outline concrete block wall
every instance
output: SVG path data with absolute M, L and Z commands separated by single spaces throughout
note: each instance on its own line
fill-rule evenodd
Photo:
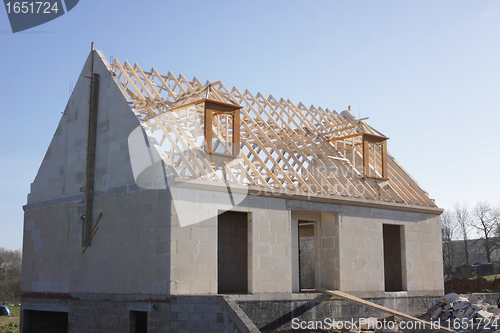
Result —
M 147 312 L 147 325 L 149 333 L 172 332 L 185 333 L 212 332 L 217 333 L 224 332 L 231 333 L 250 332 L 254 326 L 240 309 L 239 314 L 243 319 L 242 321 L 236 313 L 221 296 L 175 296 L 171 298 L 164 298 L 154 299 L 155 295 L 83 294 L 72 294 L 71 299 L 54 299 L 58 295 L 45 294 L 46 298 L 23 298 L 22 304 L 23 317 L 29 320 L 29 316 L 24 315 L 26 311 L 51 311 L 68 313 L 69 333 L 117 332 L 132 332 L 130 327 L 131 311 L 140 311 Z M 27 331 L 22 327 L 29 327 L 29 322 L 21 322 L 21 332 Z M 244 323 L 245 317 L 250 329 Z
M 375 317 L 379 318 L 387 315 L 387 313 L 344 300 L 332 299 L 324 294 L 312 293 L 292 294 L 286 297 L 275 297 L 272 302 L 258 295 L 248 295 L 248 297 L 238 297 L 235 301 L 257 328 L 263 332 L 272 332 L 279 329 L 292 328 L 294 321 L 296 325 L 303 321 L 307 322 L 312 321 L 321 321 L 325 328 L 329 323 L 342 321 L 357 322 L 360 318 Z M 438 302 L 441 297 L 433 296 L 421 296 L 419 297 L 401 297 L 367 298 L 370 302 L 414 316 L 424 313 Z
M 25 212 L 22 291 L 39 292 L 144 293 L 164 294 L 169 292 L 170 258 L 170 198 L 168 190 L 146 190 L 135 185 L 128 148 L 128 135 L 141 124 L 132 111 L 126 94 L 115 76 L 110 72 L 109 64 L 99 51 L 93 53 L 93 73 L 100 73 L 93 222 L 102 213 L 92 244 L 83 254 L 82 241 L 82 221 L 80 217 L 85 213 L 84 197 L 89 90 L 91 71 L 91 54 L 86 62 L 51 143 L 32 186 Z
M 281 199 L 265 197 L 249 197 L 248 201 L 252 210 L 252 255 L 251 262 L 253 270 L 252 277 L 251 293 L 267 293 L 271 292 L 280 293 L 292 292 L 292 269 L 291 236 L 290 213 L 285 208 L 285 201 Z
M 171 303 L 171 318 L 170 327 L 171 331 L 182 333 L 187 333 L 192 332 L 196 333 L 211 332 L 224 332 L 231 333 L 246 332 L 245 328 L 235 322 L 228 312 L 232 310 L 220 305 L 225 303 L 222 298 L 218 296 L 204 296 L 181 296 L 173 297 Z
M 200 222 L 181 227 L 172 212 L 169 190 L 145 190 L 132 186 L 97 193 L 95 204 L 95 214 L 103 213 L 91 246 L 82 254 L 81 237 L 80 202 L 60 203 L 47 201 L 42 204 L 29 206 L 25 216 L 24 253 L 22 290 L 38 292 L 84 292 L 158 294 L 217 294 L 217 217 L 206 213 L 207 220 L 202 219 L 203 207 L 216 208 L 205 203 L 192 203 L 192 211 L 200 211 Z M 324 213 L 270 208 L 284 206 L 281 198 L 249 197 L 233 210 L 247 212 L 249 221 L 248 259 L 249 293 L 286 293 L 298 291 L 298 273 L 293 267 L 298 264 L 298 254 L 295 221 L 306 220 L 315 222 L 316 244 L 316 285 L 323 288 L 338 289 L 361 296 L 381 297 L 385 294 L 382 227 L 385 222 L 403 225 L 402 249 L 404 290 L 410 295 L 440 295 L 443 291 L 440 255 L 439 217 L 419 214 L 344 206 L 342 214 Z
M 89 55 L 62 116 L 46 154 L 35 179 L 31 185 L 31 190 L 28 196 L 28 204 L 81 193 L 80 189 L 85 186 L 88 111 L 91 69 L 91 55 Z M 139 126 L 139 121 L 132 111 L 126 94 L 116 78 L 110 71 L 109 64 L 101 52 L 96 50 L 93 57 L 93 72 L 100 74 L 97 138 L 95 185 L 95 190 L 104 190 L 135 183 L 130 163 L 128 148 L 128 137 L 132 130 Z
M 285 200 L 276 198 L 248 196 L 235 207 L 223 204 L 226 193 L 214 191 L 207 191 L 194 188 L 174 188 L 171 193 L 176 201 L 172 208 L 172 217 L 171 270 L 171 284 L 170 289 L 172 294 L 217 294 L 217 215 L 225 210 L 244 212 L 248 213 L 248 263 L 249 281 L 248 292 L 253 293 L 277 292 L 279 293 L 292 292 L 291 249 L 291 227 L 289 221 L 289 212 L 285 207 Z M 188 223 L 179 221 L 179 210 L 188 208 L 191 215 Z
M 331 204 L 328 208 L 329 213 L 304 209 L 291 211 L 292 241 L 293 292 L 299 292 L 298 265 L 298 241 L 297 228 L 299 220 L 314 222 L 316 243 L 315 244 L 316 266 L 315 273 L 317 286 L 327 289 L 337 289 L 363 297 L 385 297 L 383 224 L 402 225 L 401 248 L 403 289 L 408 296 L 440 295 L 444 292 L 442 274 L 440 216 L 391 210 Z M 311 203 L 294 206 L 326 210 L 325 207 L 316 207 Z
M 340 276 L 341 272 L 340 267 L 340 249 L 343 240 L 340 239 L 338 214 L 326 213 L 321 213 L 321 219 L 316 230 L 316 237 L 319 241 L 317 255 L 318 256 L 316 271 L 318 274 L 316 285 L 326 289 L 340 289 Z
M 384 279 L 384 268 L 383 237 L 382 232 L 383 224 L 395 224 L 403 226 L 402 247 L 403 290 L 407 292 L 408 296 L 441 295 L 444 291 L 442 268 L 440 217 L 435 215 L 351 206 L 344 206 L 344 211 L 339 215 L 340 259 L 340 290 L 364 297 L 383 297 L 385 292 Z
M 81 245 L 82 225 L 79 208 L 80 202 L 57 204 L 41 207 L 28 206 L 25 215 L 22 292 L 65 292 L 163 294 L 169 294 L 170 266 L 170 203 L 168 190 L 142 190 L 136 187 L 115 189 L 111 192 L 120 192 L 96 197 L 94 204 L 94 215 L 103 214 L 98 224 L 98 229 L 92 241 L 92 245 L 85 250 Z

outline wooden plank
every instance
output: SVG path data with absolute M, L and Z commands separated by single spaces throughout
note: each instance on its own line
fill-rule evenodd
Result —
M 213 116 L 212 113 L 212 109 L 208 108 L 205 107 L 204 128 L 204 132 L 206 144 L 205 149 L 206 149 L 206 153 L 211 154 L 212 152 L 212 143 L 213 131 L 212 120 Z
M 99 222 L 103 215 L 102 211 L 98 216 L 96 220 L 96 221 L 92 227 L 91 235 L 90 239 L 92 239 L 96 233 L 98 229 L 97 225 L 98 225 Z M 82 252 L 82 254 L 85 253 L 85 252 L 90 245 L 90 244 L 86 246 Z
M 82 246 L 87 247 L 91 245 L 92 232 L 93 210 L 95 175 L 96 148 L 97 142 L 97 128 L 98 110 L 99 88 L 99 83 L 100 75 L 93 72 L 91 82 L 91 96 L 89 106 L 89 111 L 87 133 L 86 171 L 85 186 L 85 198 L 86 210 L 82 228 Z
M 349 138 L 355 137 L 363 135 L 363 133 L 355 133 L 355 134 L 343 136 L 341 137 L 335 137 L 327 140 L 330 142 L 338 141 L 339 140 L 343 140 Z
M 384 140 L 382 143 L 382 148 L 381 146 L 382 151 L 381 155 L 382 173 L 382 178 L 387 179 L 388 179 L 388 169 L 387 164 L 388 160 L 387 147 L 387 141 Z
M 153 76 L 157 78 L 160 82 L 161 84 L 161 88 L 166 91 L 167 91 L 168 95 L 168 96 L 167 100 L 171 99 L 171 103 L 172 102 L 177 99 L 177 94 L 171 90 L 169 86 L 165 80 L 157 71 L 153 66 L 152 68 L 152 72 Z
M 369 177 L 370 173 L 369 164 L 369 143 L 366 139 L 365 141 L 365 135 L 363 135 L 362 138 L 363 142 L 362 146 L 363 166 L 363 174 L 368 177 Z
M 431 323 L 398 311 L 390 309 L 374 303 L 365 300 L 343 292 L 335 290 L 331 290 L 317 289 L 319 291 L 327 294 L 331 296 L 337 297 L 343 299 L 368 307 L 392 314 L 392 315 L 400 317 L 409 320 L 422 323 L 425 327 L 435 329 L 437 328 L 442 331 L 447 332 L 455 332 L 455 331 L 437 324 L 431 324 Z

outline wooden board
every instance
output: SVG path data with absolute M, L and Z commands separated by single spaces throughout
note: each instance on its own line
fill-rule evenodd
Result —
M 428 322 L 395 310 L 390 309 L 374 303 L 365 300 L 343 292 L 335 290 L 330 290 L 316 289 L 319 291 L 327 294 L 331 296 L 336 297 L 343 299 L 368 307 L 392 314 L 392 315 L 416 322 L 421 322 L 424 326 L 424 327 L 436 329 L 437 328 L 442 331 L 447 332 L 455 332 L 455 331 L 445 327 L 436 324 L 432 324 Z

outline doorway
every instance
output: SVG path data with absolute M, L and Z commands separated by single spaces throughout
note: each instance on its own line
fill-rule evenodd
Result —
M 224 212 L 218 216 L 217 266 L 218 282 L 218 293 L 248 293 L 248 214 L 243 212 Z
M 315 245 L 314 226 L 314 222 L 298 220 L 299 254 L 299 279 L 300 291 L 313 291 L 315 288 Z
M 31 310 L 24 310 L 23 327 L 23 332 L 36 333 L 43 333 L 47 332 L 56 333 L 68 333 L 68 312 L 41 311 Z
M 130 332 L 133 333 L 147 333 L 147 312 L 145 311 L 130 311 Z
M 383 238 L 384 260 L 385 292 L 392 292 L 403 291 L 402 246 L 402 241 L 401 237 L 403 233 L 403 226 L 399 225 L 383 224 Z

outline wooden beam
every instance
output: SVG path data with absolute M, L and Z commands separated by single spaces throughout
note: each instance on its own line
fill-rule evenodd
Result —
M 87 137 L 86 169 L 85 194 L 85 202 L 86 206 L 85 217 L 83 221 L 82 234 L 82 246 L 87 247 L 91 244 L 92 233 L 93 211 L 94 192 L 95 174 L 96 147 L 97 141 L 97 128 L 98 110 L 99 88 L 99 81 L 100 75 L 96 73 L 92 73 L 91 81 L 91 95 L 88 118 Z M 94 50 L 91 55 L 94 56 Z
M 316 289 L 320 292 L 326 293 L 331 296 L 347 300 L 357 304 L 379 310 L 393 315 L 399 317 L 409 320 L 422 323 L 423 326 L 427 328 L 438 329 L 444 332 L 455 332 L 455 331 L 437 324 L 431 323 L 398 311 L 390 309 L 374 303 L 365 300 L 343 292 L 335 290 Z
M 240 153 L 240 130 L 241 126 L 240 119 L 240 109 L 236 110 L 233 116 L 232 130 L 233 138 L 233 155 L 238 156 Z
M 388 168 L 387 164 L 388 160 L 387 143 L 387 142 L 385 139 L 382 143 L 382 148 L 381 146 L 382 151 L 381 154 L 382 172 L 382 178 L 387 179 L 388 177 Z
M 365 136 L 363 134 L 362 149 L 363 169 L 363 174 L 367 177 L 371 176 L 370 175 L 369 162 L 369 141 L 365 140 Z
M 204 123 L 204 135 L 205 137 L 206 145 L 205 149 L 206 153 L 211 154 L 212 152 L 212 143 L 213 131 L 212 122 L 213 114 L 212 109 L 208 108 L 205 108 Z

